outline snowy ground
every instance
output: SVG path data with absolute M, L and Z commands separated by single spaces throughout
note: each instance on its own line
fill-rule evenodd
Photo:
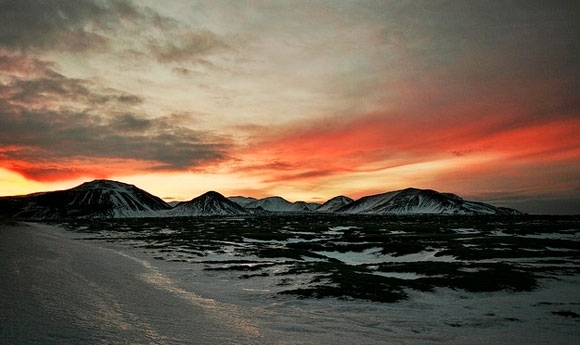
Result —
M 403 222 L 389 223 L 327 224 L 316 218 L 316 225 L 307 229 L 293 219 L 282 220 L 275 231 L 267 231 L 272 224 L 211 219 L 178 225 L 110 223 L 65 226 L 81 230 L 76 232 L 35 224 L 2 227 L 2 260 L 0 282 L 3 292 L 0 337 L 12 343 L 98 343 L 103 336 L 107 343 L 288 344 L 574 344 L 580 337 L 580 280 L 577 243 L 579 231 L 574 228 L 516 227 L 512 224 L 495 224 L 493 230 L 467 226 L 431 227 L 439 229 L 448 242 L 478 253 L 492 241 L 500 258 L 481 257 L 462 259 L 452 253 L 471 256 L 461 250 L 435 246 L 430 235 L 429 245 L 413 247 L 404 253 L 388 252 L 375 235 L 403 236 L 424 233 Z M 442 272 L 399 271 L 400 265 L 433 263 L 437 265 L 457 265 L 459 272 L 477 274 L 491 263 L 499 262 L 519 271 L 530 267 L 541 273 L 533 276 L 538 285 L 529 291 L 508 289 L 483 292 L 440 286 Z M 330 270 L 336 267 L 353 269 L 356 277 L 369 273 L 394 284 L 400 284 L 407 297 L 394 303 L 383 303 L 350 297 L 303 298 L 298 294 L 279 294 L 284 291 L 333 283 L 327 273 L 310 268 L 329 265 Z M 434 288 L 425 292 L 404 284 L 422 281 L 434 282 Z M 221 235 L 235 223 L 238 229 L 245 229 L 238 240 Z M 202 238 L 189 236 L 191 227 L 214 235 Z M 520 244 L 531 248 L 515 249 L 512 237 L 525 238 Z M 551 240 L 539 249 L 537 240 Z M 295 259 L 289 249 L 301 250 Z M 558 234 L 564 235 L 565 241 L 559 242 Z M 312 256 L 303 250 L 311 246 Z M 288 243 L 297 243 L 299 247 L 288 247 Z

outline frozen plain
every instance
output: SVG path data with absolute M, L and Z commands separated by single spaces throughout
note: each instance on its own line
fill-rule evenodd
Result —
M 11 344 L 57 343 L 116 344 L 409 344 L 575 344 L 580 337 L 579 319 L 553 314 L 560 311 L 580 312 L 580 278 L 577 274 L 541 280 L 538 288 L 532 291 L 474 293 L 446 288 L 439 288 L 432 292 L 408 291 L 409 298 L 395 303 L 381 303 L 357 300 L 323 299 L 299 299 L 295 296 L 274 294 L 278 285 L 271 276 L 241 279 L 236 271 L 204 270 L 204 262 L 180 262 L 158 259 L 160 251 L 119 242 L 84 241 L 89 235 L 67 231 L 61 227 L 29 223 L 13 223 L 1 225 L 0 284 L 2 295 L 0 305 L 0 339 Z

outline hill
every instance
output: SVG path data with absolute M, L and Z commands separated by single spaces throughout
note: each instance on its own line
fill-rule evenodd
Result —
M 506 208 L 501 208 L 491 205 L 479 202 L 462 200 L 462 198 L 454 194 L 448 193 L 442 193 L 428 189 L 407 188 L 406 189 L 368 196 L 363 197 L 336 210 L 339 213 L 366 214 L 386 214 L 403 215 L 424 214 L 461 215 L 500 215 L 521 214 L 519 211 Z
M 236 203 L 228 199 L 219 193 L 214 191 L 210 191 L 187 202 L 178 203 L 174 208 L 164 213 L 168 216 L 196 216 L 225 215 L 241 215 L 249 213 L 245 209 Z
M 0 202 L 4 215 L 13 218 L 40 219 L 83 218 L 123 218 L 156 216 L 159 211 L 167 210 L 172 208 L 161 199 L 133 185 L 107 180 L 96 180 L 84 183 L 76 187 L 66 190 L 38 193 L 22 196 L 0 198 Z

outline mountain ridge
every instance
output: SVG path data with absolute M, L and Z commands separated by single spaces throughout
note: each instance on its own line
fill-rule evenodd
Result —
M 218 215 L 222 216 L 241 215 L 248 214 L 248 211 L 238 204 L 229 200 L 220 193 L 213 191 L 209 191 L 189 201 L 180 203 L 166 212 L 166 216 L 195 216 Z
M 322 204 L 308 203 L 303 201 L 291 202 L 279 196 L 268 197 L 261 199 L 239 196 L 227 198 L 215 191 L 210 191 L 188 201 L 181 202 L 172 207 L 160 198 L 149 193 L 133 185 L 110 180 L 94 180 L 66 190 L 33 193 L 28 195 L 0 197 L 0 216 L 11 218 L 39 219 L 88 218 L 174 217 L 191 216 L 228 216 L 275 213 L 317 213 L 397 215 L 439 214 L 444 215 L 514 215 L 523 214 L 516 210 L 474 201 L 467 201 L 453 193 L 442 193 L 429 189 L 410 188 L 362 197 L 356 200 L 341 195 L 333 198 Z
M 512 209 L 496 207 L 482 202 L 468 201 L 453 193 L 442 193 L 429 189 L 419 189 L 410 187 L 405 189 L 367 196 L 361 198 L 338 209 L 334 212 L 340 213 L 357 214 L 390 214 L 403 215 L 426 214 L 457 215 L 496 214 L 500 215 L 517 214 L 522 213 Z
M 171 209 L 169 205 L 160 198 L 149 193 L 133 185 L 109 180 L 94 180 L 66 190 L 62 190 L 36 193 L 22 196 L 0 198 L 0 206 L 4 211 L 4 207 L 12 211 L 9 217 L 14 218 L 45 219 L 76 218 L 122 218 L 155 216 L 160 211 Z
M 331 198 L 317 208 L 318 213 L 319 212 L 327 212 L 331 213 L 336 211 L 342 207 L 347 205 L 353 202 L 354 200 L 348 197 L 342 195 Z

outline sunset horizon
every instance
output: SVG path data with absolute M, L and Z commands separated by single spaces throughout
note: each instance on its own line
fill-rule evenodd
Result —
M 73 188 L 87 181 L 106 179 L 132 184 L 167 201 L 186 201 L 213 189 L 226 196 L 266 197 L 278 195 L 290 201 L 323 202 L 341 194 L 353 199 L 412 187 L 456 194 L 467 200 L 480 201 L 533 214 L 580 214 L 580 41 L 579 4 L 574 1 L 437 2 L 425 1 L 321 1 L 305 2 L 171 1 L 89 0 L 65 2 L 0 1 L 0 197 Z

